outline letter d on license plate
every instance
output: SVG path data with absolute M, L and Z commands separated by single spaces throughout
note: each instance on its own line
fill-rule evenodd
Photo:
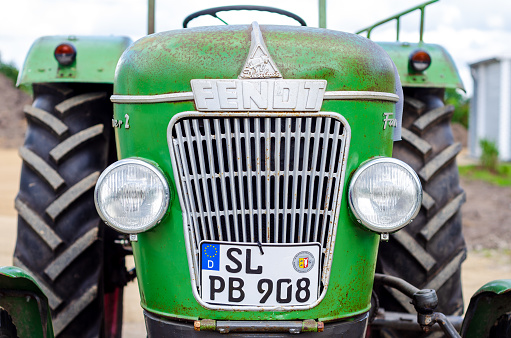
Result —
M 243 306 L 276 306 L 307 305 L 315 302 L 318 298 L 319 277 L 321 256 L 320 257 L 321 247 L 319 243 L 295 244 L 264 244 L 260 246 L 250 243 L 214 242 L 204 241 L 200 243 L 201 251 L 201 297 L 206 303 Z

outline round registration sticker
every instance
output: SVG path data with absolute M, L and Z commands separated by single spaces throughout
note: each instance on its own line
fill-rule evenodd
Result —
M 294 256 L 293 261 L 293 266 L 296 271 L 300 273 L 305 273 L 310 271 L 313 267 L 315 263 L 315 260 L 313 254 L 308 251 L 302 251 L 300 252 Z

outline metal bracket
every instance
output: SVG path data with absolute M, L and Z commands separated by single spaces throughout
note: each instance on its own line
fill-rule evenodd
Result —
M 194 331 L 217 331 L 220 333 L 247 332 L 263 332 L 267 333 L 272 332 L 285 332 L 293 334 L 296 334 L 304 332 L 323 332 L 325 323 L 316 321 L 311 319 L 302 321 L 218 321 L 210 319 L 202 319 L 194 322 Z

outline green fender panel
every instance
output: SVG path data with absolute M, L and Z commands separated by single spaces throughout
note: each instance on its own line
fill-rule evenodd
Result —
M 473 338 L 488 337 L 491 329 L 495 322 L 504 314 L 511 312 L 511 279 L 504 279 L 490 282 L 481 287 L 472 297 L 462 326 L 461 336 L 465 338 Z
M 22 269 L 15 267 L 0 267 L 0 307 L 4 308 L 10 315 L 17 330 L 18 337 L 45 337 L 49 338 L 54 337 L 50 311 L 48 305 L 48 300 L 34 279 Z
M 448 52 L 441 46 L 433 44 L 399 42 L 377 42 L 389 55 L 396 65 L 401 81 L 403 87 L 449 88 L 458 88 L 464 90 L 463 84 L 458 72 L 455 64 Z M 419 49 L 425 50 L 431 57 L 431 65 L 427 70 L 419 74 L 412 72 L 409 66 L 409 60 L 411 53 Z
M 46 82 L 70 82 L 93 83 L 113 83 L 116 65 L 119 58 L 123 52 L 132 42 L 130 38 L 111 36 L 106 37 L 96 36 L 46 36 L 36 40 L 31 47 L 25 60 L 23 68 L 18 77 L 17 85 Z M 77 52 L 75 61 L 70 66 L 60 66 L 54 56 L 54 51 L 57 46 L 63 42 L 71 43 L 75 48 Z

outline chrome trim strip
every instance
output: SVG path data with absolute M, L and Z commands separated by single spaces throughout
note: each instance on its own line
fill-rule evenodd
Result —
M 399 102 L 399 96 L 395 94 L 391 93 L 382 92 L 364 91 L 330 91 L 326 92 L 325 91 L 324 100 L 351 100 L 355 99 L 376 100 L 381 100 L 395 102 Z
M 186 101 L 190 101 L 194 100 L 193 92 L 183 92 L 181 93 L 173 93 L 153 95 L 112 95 L 111 100 L 113 103 L 122 104 L 155 103 L 173 102 Z M 324 100 L 379 100 L 395 102 L 399 102 L 399 96 L 395 94 L 391 93 L 367 91 L 329 91 L 324 93 Z
M 189 101 L 194 99 L 193 92 L 183 92 L 181 93 L 173 93 L 153 95 L 112 95 L 110 100 L 114 103 L 124 104 L 147 103 L 159 103 L 168 102 Z

